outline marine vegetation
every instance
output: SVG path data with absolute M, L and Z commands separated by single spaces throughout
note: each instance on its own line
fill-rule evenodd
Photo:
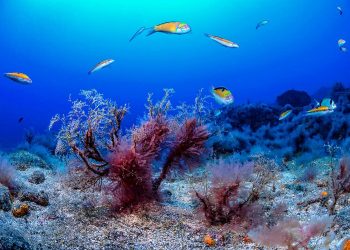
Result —
M 329 164 L 327 186 L 330 192 L 330 195 L 323 196 L 315 199 L 305 201 L 298 203 L 300 206 L 304 206 L 306 207 L 312 204 L 316 203 L 320 203 L 324 206 L 326 206 L 330 215 L 336 215 L 336 207 L 340 200 L 342 198 L 350 193 L 350 160 L 347 156 L 340 159 L 338 165 L 333 158 L 334 151 L 338 149 L 331 145 L 327 145 L 328 149 L 331 155 L 331 160 Z
M 310 240 L 314 237 L 322 234 L 328 230 L 333 220 L 329 217 L 326 216 L 321 218 L 314 218 L 308 223 L 303 224 L 294 218 L 288 218 L 283 220 L 279 222 L 274 226 L 269 228 L 261 226 L 258 228 L 250 231 L 249 235 L 254 241 L 262 244 L 269 247 L 277 247 L 279 246 L 288 248 L 288 250 L 309 249 L 308 245 Z
M 202 205 L 201 208 L 207 221 L 211 225 L 223 225 L 228 223 L 241 226 L 248 228 L 256 226 L 264 221 L 263 209 L 259 201 L 260 196 L 262 192 L 266 191 L 266 185 L 273 180 L 272 174 L 273 169 L 270 169 L 266 161 L 258 160 L 241 164 L 231 159 L 220 159 L 215 161 L 208 166 L 208 172 L 210 176 L 210 188 L 206 189 L 202 192 L 194 192 Z
M 71 152 L 78 156 L 89 171 L 101 177 L 106 177 L 111 183 L 111 192 L 115 198 L 114 207 L 117 211 L 123 211 L 152 200 L 160 199 L 158 190 L 162 182 L 175 167 L 193 167 L 198 165 L 205 149 L 205 143 L 209 137 L 209 133 L 206 128 L 198 123 L 196 118 L 186 118 L 182 123 L 178 123 L 175 118 L 167 118 L 167 113 L 171 106 L 169 99 L 174 90 L 165 90 L 165 95 L 158 103 L 153 104 L 150 94 L 148 101 L 148 116 L 139 126 L 135 127 L 128 133 L 121 135 L 121 123 L 128 110 L 126 105 L 119 107 L 111 101 L 106 99 L 94 89 L 90 91 L 82 91 L 83 100 L 72 101 L 72 109 L 67 116 L 55 115 L 50 124 L 50 129 L 56 122 L 61 121 L 62 125 L 58 133 L 58 146 L 57 153 L 66 151 L 65 147 L 69 147 Z M 154 177 L 152 165 L 165 147 L 169 150 L 163 163 L 158 177 Z

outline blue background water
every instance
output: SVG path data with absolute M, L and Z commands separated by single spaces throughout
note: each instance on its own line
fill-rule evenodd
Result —
M 273 102 L 277 94 L 289 88 L 301 89 L 314 92 L 321 86 L 330 85 L 337 81 L 349 83 L 350 53 L 340 53 L 337 44 L 339 37 L 350 41 L 350 2 L 345 0 L 204 0 L 200 1 L 178 0 L 174 1 L 154 0 L 150 1 L 112 0 L 0 0 L 0 72 L 24 72 L 32 78 L 33 84 L 25 86 L 14 83 L 4 77 L 0 78 L 0 146 L 13 146 L 22 139 L 25 128 L 34 127 L 36 131 L 46 130 L 50 119 L 54 114 L 68 111 L 68 94 L 76 95 L 80 89 L 94 88 L 120 103 L 130 103 L 132 108 L 129 117 L 129 124 L 142 114 L 147 92 L 153 92 L 160 97 L 163 88 L 176 88 L 174 102 L 192 101 L 199 89 L 204 88 L 208 93 L 211 86 L 224 85 L 233 91 L 237 103 L 243 103 L 247 100 Z M 186 21 L 193 29 L 191 34 L 180 36 L 176 35 L 156 34 L 149 37 L 139 36 L 131 44 L 127 41 L 140 26 L 149 27 L 164 21 Z M 203 32 L 224 37 L 240 44 L 239 50 L 226 48 L 204 37 Z M 110 67 L 90 75 L 86 74 L 97 62 L 111 57 L 117 61 Z M 256 23 L 267 18 L 271 23 L 255 31 Z M 336 8 L 339 4 L 344 10 L 344 15 L 340 16 Z M 23 115 L 24 124 L 18 124 L 17 119 Z

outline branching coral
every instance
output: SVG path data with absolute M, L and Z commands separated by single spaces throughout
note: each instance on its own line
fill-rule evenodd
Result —
M 290 250 L 305 249 L 309 249 L 308 246 L 310 240 L 314 237 L 323 234 L 330 227 L 332 220 L 329 216 L 325 216 L 318 219 L 314 218 L 308 223 L 302 224 L 297 220 L 293 218 L 286 219 L 281 221 L 274 226 L 270 228 L 265 227 L 261 226 L 249 232 L 249 237 L 254 241 L 263 245 L 270 247 L 286 247 Z
M 211 107 L 210 109 L 210 104 L 207 100 L 211 97 L 207 95 L 203 95 L 203 89 L 201 89 L 196 96 L 194 101 L 194 105 L 191 105 L 184 102 L 180 105 L 176 106 L 176 109 L 177 113 L 175 117 L 177 121 L 182 122 L 190 118 L 196 118 L 200 124 L 204 124 L 210 121 L 210 118 L 212 118 L 212 116 L 210 113 Z
M 153 186 L 154 191 L 158 190 L 161 183 L 167 176 L 171 169 L 176 166 L 182 166 L 185 164 L 189 166 L 193 166 L 197 164 L 199 160 L 201 155 L 205 149 L 205 143 L 209 137 L 209 133 L 204 126 L 197 126 L 197 119 L 188 119 L 184 123 L 177 133 L 173 141 L 170 146 L 170 151 L 163 166 L 159 177 L 154 181 Z
M 58 145 L 61 152 L 65 147 L 69 147 L 74 153 L 80 157 L 89 170 L 101 176 L 108 174 L 108 162 L 103 156 L 103 152 L 114 149 L 118 145 L 121 123 L 128 109 L 126 105 L 119 107 L 112 101 L 103 97 L 103 95 L 94 90 L 82 90 L 80 94 L 83 98 L 80 100 L 73 100 L 69 99 L 72 105 L 71 110 L 67 115 L 57 115 L 50 121 L 49 129 L 51 129 L 56 122 L 61 122 L 61 127 L 58 133 Z

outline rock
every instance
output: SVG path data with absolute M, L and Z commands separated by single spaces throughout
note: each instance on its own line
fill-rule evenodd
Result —
M 288 104 L 292 105 L 294 107 L 302 107 L 306 106 L 310 104 L 312 99 L 311 98 L 308 93 L 304 91 L 293 90 L 289 90 L 277 97 L 277 104 L 283 107 L 284 106 Z
M 53 169 L 51 168 L 53 167 L 46 163 L 43 159 L 36 155 L 26 151 L 20 151 L 13 153 L 9 156 L 11 164 L 15 166 L 18 170 L 24 171 L 31 167 L 37 167 L 45 169 Z
M 287 184 L 284 186 L 288 189 L 293 190 L 299 192 L 303 192 L 307 191 L 307 189 L 304 185 L 300 184 L 293 183 L 291 184 Z
M 33 202 L 39 205 L 44 206 L 48 206 L 49 204 L 49 198 L 47 194 L 43 191 L 38 192 L 36 191 L 26 191 L 28 190 L 21 192 L 19 199 L 22 201 L 28 201 Z
M 43 173 L 40 171 L 34 171 L 28 180 L 31 183 L 36 184 L 40 184 L 44 182 L 45 181 L 45 177 L 44 173 Z
M 278 120 L 277 118 L 280 112 L 276 108 L 263 104 L 250 104 L 246 105 L 243 105 L 232 108 L 228 108 L 225 112 L 221 119 L 224 119 L 231 125 L 232 129 L 241 129 L 246 126 L 250 127 L 252 131 L 255 131 L 264 125 L 270 125 L 277 124 Z
M 21 217 L 25 216 L 29 214 L 29 205 L 27 204 L 20 204 L 22 205 L 18 206 L 12 210 L 12 212 L 13 216 L 18 218 Z
M 8 188 L 0 184 L 0 210 L 9 211 L 11 210 L 12 204 L 10 192 Z
M 32 249 L 32 248 L 26 240 L 21 234 L 20 232 L 10 227 L 5 225 L 1 225 L 0 230 L 0 249 L 9 250 L 28 250 Z

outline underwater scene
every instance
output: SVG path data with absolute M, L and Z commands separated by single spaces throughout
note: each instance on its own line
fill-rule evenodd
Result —
M 350 0 L 172 0 L 0 0 L 0 250 L 18 249 L 136 249 L 199 249 L 350 250 Z

